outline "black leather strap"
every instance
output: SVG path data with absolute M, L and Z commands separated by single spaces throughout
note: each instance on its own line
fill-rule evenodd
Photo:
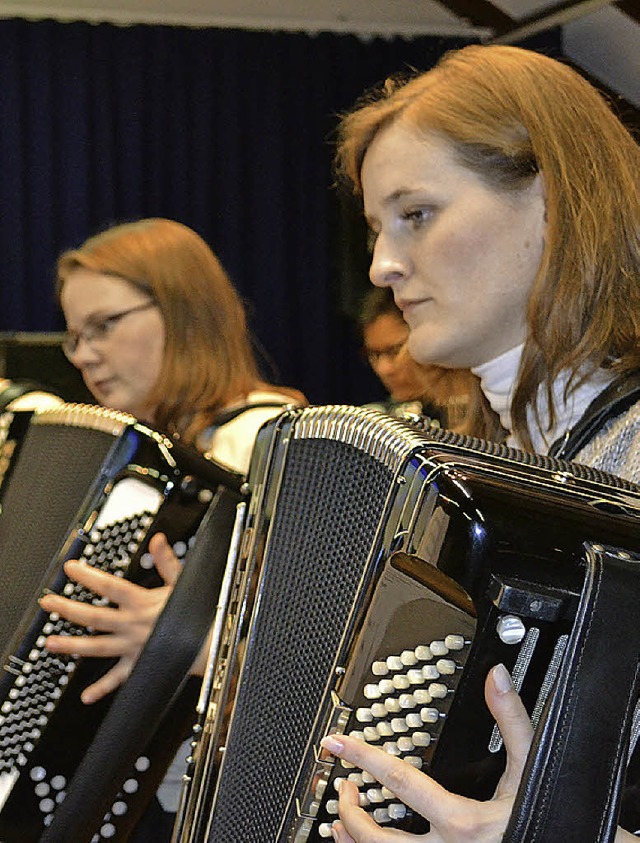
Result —
M 640 371 L 633 371 L 617 378 L 592 401 L 577 424 L 561 438 L 553 443 L 549 451 L 550 456 L 570 461 L 583 448 L 604 425 L 607 421 L 620 415 L 640 399 Z
M 215 428 L 220 427 L 226 424 L 248 411 L 261 408 L 280 408 L 284 410 L 286 405 L 282 401 L 270 400 L 266 400 L 260 402 L 250 403 L 224 411 L 215 416 L 210 426 Z
M 612 548 L 586 545 L 587 573 L 576 620 L 556 687 L 535 736 L 508 828 L 503 843 L 610 843 L 614 840 L 619 809 L 621 786 L 626 767 L 631 719 L 638 696 L 638 655 L 640 651 L 640 626 L 637 615 L 640 598 L 640 558 Z

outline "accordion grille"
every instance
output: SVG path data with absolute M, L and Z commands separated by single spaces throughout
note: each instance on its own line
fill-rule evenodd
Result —
M 108 433 L 90 429 L 31 425 L 25 437 L 18 461 L 3 499 L 0 521 L 0 545 L 2 549 L 2 567 L 0 601 L 2 628 L 0 635 L 0 653 L 4 652 L 11 636 L 21 620 L 26 605 L 38 588 L 47 566 L 68 535 L 69 523 L 79 508 L 87 492 L 89 482 L 95 478 L 114 442 L 114 437 Z
M 262 619 L 249 642 L 233 719 L 244 726 L 235 730 L 231 724 L 224 766 L 220 778 L 208 840 L 250 843 L 272 843 L 276 838 L 317 713 L 367 560 L 373 547 L 392 478 L 390 470 L 371 456 L 335 440 L 292 441 L 278 498 L 285 516 L 273 521 L 258 609 Z M 283 761 L 282 740 L 287 740 L 286 765 Z M 335 494 L 337 482 L 343 486 L 339 495 Z

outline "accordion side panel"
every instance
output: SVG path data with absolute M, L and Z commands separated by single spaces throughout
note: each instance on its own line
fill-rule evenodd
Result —
M 379 513 L 384 509 L 390 482 L 390 470 L 371 457 L 338 441 L 291 442 L 279 499 L 285 517 L 275 519 L 265 558 L 266 575 L 260 587 L 259 603 L 267 609 L 248 645 L 243 673 L 249 681 L 239 688 L 234 717 L 256 727 L 231 735 L 226 749 L 225 772 L 234 783 L 232 793 L 225 792 L 224 783 L 217 794 L 217 805 L 208 835 L 209 841 L 253 841 L 276 840 L 278 815 L 285 810 L 293 783 L 295 764 L 284 771 L 280 759 L 279 734 L 287 734 L 292 754 L 302 760 L 311 728 L 331 673 L 336 651 L 379 527 Z M 274 607 L 275 602 L 287 607 L 286 619 Z M 341 482 L 340 495 L 335 496 L 335 481 Z M 260 684 L 251 683 L 252 675 L 264 679 Z

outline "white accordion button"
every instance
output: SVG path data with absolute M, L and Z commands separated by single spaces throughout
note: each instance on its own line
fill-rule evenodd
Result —
M 453 675 L 456 670 L 456 663 L 450 659 L 446 659 L 442 658 L 437 661 L 436 666 L 439 672 L 443 675 Z
M 430 644 L 431 651 L 435 657 L 444 656 L 448 654 L 449 650 L 444 641 L 435 641 Z
M 372 664 L 372 673 L 377 676 L 384 676 L 388 674 L 389 670 L 385 661 L 377 661 Z
M 401 803 L 393 803 L 388 806 L 388 812 L 391 820 L 399 820 L 403 819 L 406 815 L 407 809 L 405 805 Z
M 440 677 L 440 673 L 437 665 L 430 664 L 422 667 L 421 672 L 424 681 L 431 681 L 436 680 Z
M 402 661 L 399 656 L 389 656 L 386 661 L 387 667 L 391 670 L 402 670 L 404 666 Z
M 442 699 L 446 697 L 448 692 L 447 686 L 441 683 L 433 683 L 429 686 L 428 690 L 431 695 L 435 699 Z
M 428 661 L 434 656 L 429 646 L 425 645 L 419 645 L 414 651 L 417 659 L 421 661 Z
M 414 651 L 410 650 L 404 650 L 400 656 L 400 660 L 403 666 L 407 667 L 411 667 L 417 663 L 418 659 Z
M 415 748 L 412 739 L 409 737 L 404 736 L 398 738 L 397 742 L 398 746 L 402 753 L 411 752 Z
M 465 644 L 465 640 L 463 636 L 458 634 L 451 634 L 446 636 L 444 642 L 446 647 L 450 650 L 462 650 Z
M 374 718 L 373 714 L 372 709 L 368 708 L 358 708 L 356 711 L 356 719 L 361 723 L 366 723 L 371 722 Z
M 421 720 L 425 723 L 437 723 L 439 719 L 440 714 L 437 708 L 422 708 L 420 714 Z
M 382 721 L 377 724 L 376 728 L 379 736 L 384 737 L 390 737 L 394 735 L 394 731 L 391 725 L 386 721 Z
M 414 732 L 412 736 L 413 741 L 416 746 L 424 747 L 428 747 L 431 743 L 432 737 L 429 733 L 425 732 Z

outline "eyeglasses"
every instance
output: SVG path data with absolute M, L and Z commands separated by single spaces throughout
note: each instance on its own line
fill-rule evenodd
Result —
M 67 332 L 62 342 L 62 349 L 69 361 L 76 355 L 81 339 L 85 341 L 91 348 L 96 349 L 108 339 L 115 326 L 123 319 L 133 313 L 142 311 L 157 306 L 155 301 L 148 301 L 122 311 L 104 317 L 95 321 L 90 321 L 78 332 Z
M 392 362 L 396 359 L 403 349 L 405 347 L 406 341 L 386 348 L 377 350 L 371 349 L 365 349 L 365 355 L 370 365 L 374 366 L 384 358 L 385 358 Z

